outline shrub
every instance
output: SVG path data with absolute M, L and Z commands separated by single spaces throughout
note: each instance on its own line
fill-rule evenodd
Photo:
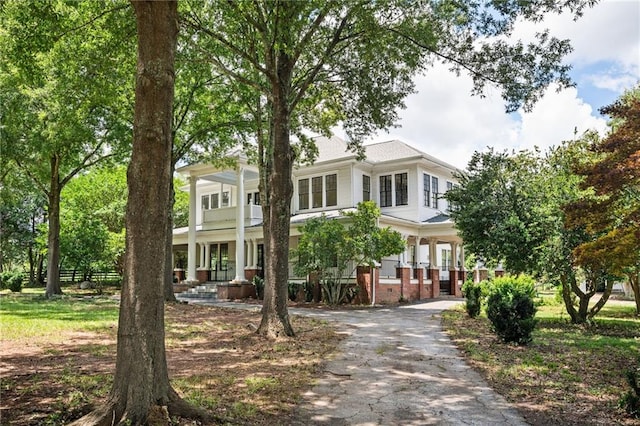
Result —
M 501 277 L 494 280 L 489 290 L 487 302 L 487 315 L 492 324 L 492 330 L 505 342 L 513 342 L 517 344 L 525 344 L 531 342 L 531 336 L 536 324 L 535 316 L 536 310 L 534 302 L 535 290 L 533 280 L 525 275 L 517 278 L 509 277 Z
M 462 287 L 463 296 L 466 298 L 465 307 L 468 314 L 471 318 L 475 318 L 480 314 L 482 302 L 482 288 L 480 284 L 476 284 L 471 280 L 466 280 Z
M 263 299 L 264 297 L 264 279 L 261 277 L 257 275 L 253 277 L 252 282 L 256 289 L 256 294 L 258 299 Z
M 619 407 L 625 410 L 626 413 L 635 418 L 640 418 L 640 367 L 638 368 L 628 370 L 626 374 L 626 380 L 631 389 L 626 392 L 619 400 Z
M 8 289 L 14 292 L 21 292 L 24 279 L 24 273 L 17 271 L 5 271 L 0 274 L 0 289 Z
M 305 283 L 291 282 L 292 281 L 288 282 L 288 297 L 290 301 L 297 301 L 298 297 L 298 294 L 301 288 L 304 290 Z M 305 296 L 306 298 L 306 293 Z

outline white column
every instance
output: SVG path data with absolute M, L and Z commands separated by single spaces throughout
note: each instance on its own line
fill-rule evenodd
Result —
M 244 170 L 242 166 L 238 166 L 237 174 L 236 209 L 236 275 L 233 281 L 238 283 L 246 281 L 244 275 L 244 266 L 245 262 L 244 255 L 244 178 Z
M 252 249 L 253 254 L 251 266 L 255 269 L 257 269 L 258 261 L 258 246 L 257 239 L 254 239 L 252 243 L 253 247 L 253 251 Z
M 416 268 L 422 268 L 421 261 L 420 238 L 419 236 L 416 236 L 415 243 L 415 261 L 416 265 L 413 266 Z
M 457 265 L 458 257 L 457 250 L 459 245 L 455 242 L 450 242 L 451 250 L 451 266 L 450 264 L 449 270 L 456 270 L 458 269 Z
M 211 265 L 210 264 L 210 258 L 211 260 L 210 252 L 211 246 L 209 242 L 206 242 L 205 245 L 205 260 L 204 265 L 205 269 L 209 270 Z
M 464 246 L 462 245 L 460 245 L 460 270 L 463 271 L 465 270 L 465 257 Z
M 188 178 L 190 183 L 189 202 L 189 212 L 188 245 L 188 255 L 187 278 L 188 281 L 196 281 L 196 184 L 197 178 L 192 176 Z
M 437 241 L 434 239 L 430 239 L 429 242 L 429 257 L 430 269 L 438 269 L 437 256 Z
M 200 247 L 200 256 L 199 269 L 201 269 L 205 267 L 205 244 L 203 243 L 198 243 L 198 244 Z

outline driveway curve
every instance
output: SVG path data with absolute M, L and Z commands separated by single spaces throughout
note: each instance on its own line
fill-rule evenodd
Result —
M 303 309 L 290 309 L 291 313 L 321 318 L 342 323 L 341 332 L 348 334 L 340 347 L 340 354 L 326 365 L 324 374 L 313 389 L 306 393 L 294 416 L 294 425 L 504 425 L 527 425 L 522 417 L 474 371 L 467 364 L 441 327 L 441 312 L 462 301 L 447 299 L 398 307 L 343 311 L 314 311 Z

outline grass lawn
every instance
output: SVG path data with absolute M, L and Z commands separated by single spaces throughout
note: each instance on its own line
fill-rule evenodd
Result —
M 248 325 L 260 323 L 260 314 L 256 312 L 171 303 L 166 308 L 166 342 L 168 365 L 173 386 L 184 398 L 209 410 L 233 424 L 287 424 L 302 393 L 311 387 L 320 367 L 334 352 L 341 338 L 330 324 L 312 319 L 293 317 L 292 322 L 298 338 L 270 341 L 256 335 Z M 43 290 L 0 295 L 0 425 L 64 425 L 88 412 L 108 396 L 115 367 L 118 301 L 111 296 L 98 296 L 68 288 L 64 297 L 49 301 L 42 297 Z M 193 424 L 176 418 L 176 425 Z
M 640 424 L 639 420 L 627 418 L 622 410 L 617 407 L 619 398 L 627 388 L 624 378 L 625 371 L 638 367 L 640 360 L 640 320 L 634 316 L 634 304 L 610 300 L 605 307 L 596 317 L 595 324 L 591 327 L 571 325 L 563 306 L 554 302 L 553 297 L 544 298 L 536 316 L 539 321 L 530 344 L 526 346 L 505 345 L 490 331 L 490 323 L 484 314 L 472 320 L 462 308 L 445 312 L 443 318 L 444 327 L 473 367 L 481 372 L 491 386 L 516 406 L 531 424 L 585 425 Z

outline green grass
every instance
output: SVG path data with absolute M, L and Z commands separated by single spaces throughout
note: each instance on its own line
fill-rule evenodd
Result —
M 66 332 L 84 332 L 101 331 L 116 327 L 118 319 L 118 301 L 108 297 L 79 297 L 65 296 L 48 300 L 44 296 L 27 293 L 3 294 L 0 298 L 0 339 L 20 341 L 34 339 L 46 339 L 53 343 L 65 338 L 61 335 Z
M 634 316 L 635 311 L 633 303 L 622 304 L 611 301 L 598 313 L 590 325 L 572 325 L 563 304 L 556 302 L 551 296 L 540 300 L 536 317 L 538 321 L 531 343 L 525 346 L 508 345 L 501 342 L 490 329 L 490 323 L 483 312 L 477 319 L 469 319 L 462 306 L 443 313 L 443 325 L 472 365 L 486 377 L 490 385 L 501 393 L 510 401 L 522 405 L 531 423 L 544 423 L 550 419 L 560 423 L 618 424 L 625 421 L 622 413 L 616 406 L 624 388 L 624 374 L 628 369 L 637 368 L 640 357 L 640 319 Z

